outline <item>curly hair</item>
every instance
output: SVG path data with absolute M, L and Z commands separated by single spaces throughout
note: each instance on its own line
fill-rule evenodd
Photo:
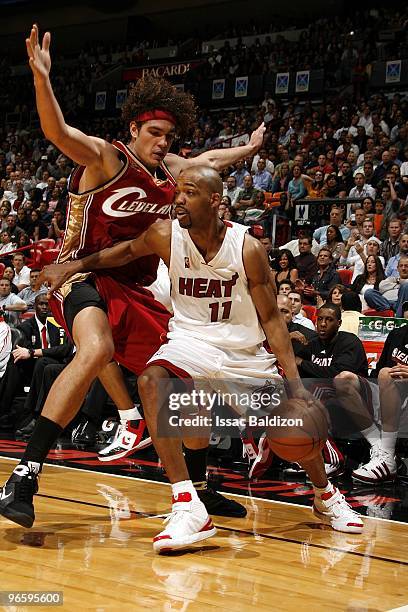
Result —
M 129 123 L 142 113 L 156 109 L 164 110 L 170 113 L 175 117 L 176 123 L 176 130 L 181 137 L 184 137 L 195 122 L 196 116 L 196 107 L 193 97 L 189 94 L 179 90 L 167 80 L 150 76 L 146 76 L 141 79 L 131 88 L 126 101 L 122 109 L 122 118 Z

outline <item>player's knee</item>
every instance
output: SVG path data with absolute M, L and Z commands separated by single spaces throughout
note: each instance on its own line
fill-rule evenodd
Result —
M 344 391 L 359 388 L 359 378 L 354 372 L 344 371 L 335 376 L 334 380 L 334 384 L 337 390 Z
M 78 355 L 84 362 L 86 367 L 93 368 L 97 367 L 98 368 L 106 366 L 112 359 L 114 351 L 114 346 L 111 338 L 103 338 L 96 336 L 88 338 L 87 344 L 78 349 Z
M 139 376 L 137 383 L 138 387 L 138 391 L 143 404 L 145 410 L 145 405 L 152 403 L 146 401 L 147 399 L 151 400 L 156 397 L 157 389 L 157 381 L 148 371 Z

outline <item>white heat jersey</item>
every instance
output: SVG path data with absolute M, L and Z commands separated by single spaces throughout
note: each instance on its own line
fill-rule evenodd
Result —
M 206 263 L 191 238 L 188 230 L 180 227 L 178 220 L 173 220 L 172 225 L 171 250 L 169 273 L 171 284 L 171 296 L 174 315 L 169 323 L 168 339 L 173 339 L 181 336 L 197 338 L 221 348 L 230 349 L 243 349 L 259 345 L 265 338 L 263 330 L 259 323 L 257 313 L 250 295 L 242 257 L 244 240 L 248 227 L 225 221 L 227 227 L 224 239 L 219 251 L 211 261 Z

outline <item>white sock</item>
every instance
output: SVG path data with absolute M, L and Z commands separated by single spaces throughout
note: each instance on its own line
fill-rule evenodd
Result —
M 379 442 L 381 438 L 381 434 L 379 429 L 375 423 L 374 423 L 369 427 L 361 431 L 362 434 L 369 443 L 372 447 L 373 446 Z
M 138 409 L 137 405 L 134 405 L 134 407 L 130 409 L 126 410 L 118 410 L 119 415 L 121 423 L 125 425 L 126 421 L 140 420 L 143 418 Z
M 191 493 L 192 502 L 198 500 L 197 493 L 191 480 L 183 480 L 185 481 L 180 481 L 171 485 L 172 491 L 173 496 L 177 499 L 178 495 L 182 493 Z
M 395 449 L 398 433 L 397 431 L 393 432 L 389 432 L 383 430 L 381 438 L 381 448 L 389 453 L 393 456 L 395 455 Z
M 321 497 L 322 494 L 326 493 L 333 492 L 334 488 L 334 487 L 330 481 L 328 481 L 328 485 L 324 488 L 320 488 L 313 485 L 313 488 L 316 496 Z

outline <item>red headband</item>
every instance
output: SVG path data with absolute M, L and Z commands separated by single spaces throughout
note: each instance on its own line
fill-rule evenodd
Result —
M 176 126 L 176 120 L 175 116 L 171 113 L 167 111 L 160 109 L 154 109 L 143 113 L 134 118 L 136 122 L 142 122 L 152 120 L 166 120 L 170 122 Z

